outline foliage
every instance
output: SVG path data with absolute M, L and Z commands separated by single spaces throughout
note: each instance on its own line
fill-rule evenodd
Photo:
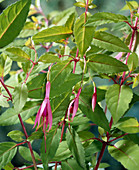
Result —
M 99 168 L 107 168 L 109 164 L 101 162 L 105 150 L 107 150 L 113 158 L 121 163 L 126 169 L 133 170 L 138 168 L 139 164 L 139 149 L 138 142 L 139 124 L 137 119 L 132 112 L 128 118 L 126 113 L 131 112 L 131 107 L 135 105 L 139 98 L 135 91 L 138 87 L 139 81 L 138 63 L 139 33 L 138 21 L 139 17 L 139 4 L 135 1 L 128 1 L 122 10 L 129 10 L 131 15 L 127 16 L 105 12 L 100 12 L 93 15 L 87 11 L 89 9 L 93 10 L 97 6 L 90 0 L 76 0 L 74 6 L 82 8 L 86 11 L 79 16 L 78 15 L 75 7 L 63 11 L 59 13 L 55 12 L 45 15 L 41 7 L 40 0 L 35 0 L 35 5 L 31 4 L 31 0 L 20 0 L 15 3 L 7 7 L 0 16 L 0 82 L 1 86 L 0 93 L 0 105 L 4 111 L 0 116 L 0 126 L 8 126 L 20 123 L 24 131 L 22 132 L 16 129 L 11 131 L 6 135 L 15 142 L 4 142 L 0 143 L 0 168 L 9 169 L 13 169 L 12 161 L 18 149 L 20 155 L 24 160 L 25 170 L 34 167 L 35 170 L 39 169 L 39 163 L 44 170 L 54 167 L 60 166 L 61 169 L 75 169 L 88 170 L 93 167 L 96 170 Z M 117 37 L 108 31 L 106 33 L 105 28 L 109 23 L 113 23 L 114 29 L 121 27 L 121 37 Z M 98 78 L 111 80 L 112 84 L 105 86 L 96 86 L 96 81 Z M 34 124 L 32 134 L 29 136 L 25 127 L 24 121 L 30 124 Z M 32 144 L 33 141 L 38 142 L 40 153 L 33 151 Z M 12 71 L 12 64 L 15 63 L 19 66 L 16 71 Z M 90 130 L 94 125 L 98 130 L 93 134 Z M 125 27 L 128 27 L 125 32 Z M 17 168 L 22 170 L 22 167 Z

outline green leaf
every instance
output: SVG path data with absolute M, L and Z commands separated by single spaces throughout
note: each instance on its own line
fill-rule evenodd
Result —
M 91 3 L 89 3 L 88 6 L 89 9 L 93 9 L 97 7 L 95 4 Z
M 76 2 L 78 3 L 74 3 L 73 5 L 78 7 L 85 8 L 86 4 L 82 2 Z
M 0 106 L 5 107 L 9 107 L 9 105 L 6 98 L 1 95 L 0 96 Z
M 53 161 L 60 161 L 65 160 L 71 156 L 72 155 L 70 150 L 69 149 L 66 141 L 62 141 L 59 145 L 58 149 L 57 150 L 54 159 L 53 157 Z
M 60 62 L 60 58 L 59 60 L 58 56 L 56 56 L 56 55 L 49 52 L 46 53 L 41 56 L 40 57 L 38 61 L 40 62 L 47 63 L 51 63 Z
M 30 149 L 26 147 L 22 146 L 19 147 L 19 152 L 22 157 L 26 160 L 30 162 L 32 162 L 32 157 L 31 156 Z M 40 157 L 38 153 L 34 151 L 33 151 L 36 161 L 39 161 L 40 159 Z
M 100 106 L 97 104 L 96 105 L 94 112 L 92 110 L 90 105 L 89 107 L 88 103 L 86 107 L 86 102 L 84 105 L 82 102 L 79 106 L 82 112 L 83 113 L 93 122 L 97 125 L 103 128 L 107 131 L 110 131 L 108 121 L 105 115 L 105 114 Z M 84 101 L 83 99 L 82 101 Z
M 6 165 L 12 160 L 16 153 L 17 149 L 18 148 L 14 147 L 16 144 L 17 143 L 9 142 L 2 142 L 4 143 L 0 143 L 0 169 L 1 169 Z
M 22 29 L 26 20 L 28 13 L 31 2 L 31 0 L 21 0 L 7 7 L 0 16 L 0 48 L 5 46 L 12 42 L 18 35 Z
M 107 106 L 111 113 L 113 118 L 114 123 L 118 123 L 116 122 L 121 118 L 119 117 L 123 116 L 126 111 L 129 107 L 129 103 L 131 102 L 133 96 L 133 92 L 132 91 L 128 86 L 124 85 L 121 86 L 117 84 L 113 84 L 115 85 L 110 86 L 107 91 L 106 94 L 106 102 Z
M 98 53 L 99 52 L 100 53 L 103 49 L 98 47 L 94 45 L 90 45 L 91 49 L 87 51 L 86 56 L 87 56 Z
M 65 110 L 66 110 L 69 104 L 70 100 L 70 92 L 66 93 L 64 93 L 58 96 L 53 98 L 51 101 L 51 105 L 53 116 L 53 123 L 58 123 L 58 121 L 60 121 L 64 115 L 65 114 Z
M 12 60 L 4 53 L 2 53 L 0 57 L 0 77 L 5 76 L 9 73 L 12 65 Z
M 14 90 L 14 96 L 13 94 L 14 99 L 13 97 L 14 108 L 18 114 L 19 114 L 22 109 L 24 106 L 27 100 L 28 94 L 28 90 L 26 84 L 21 84 L 17 86 L 16 86 Z
M 50 74 L 50 78 L 51 86 L 50 96 L 53 97 L 61 94 L 62 93 L 63 93 L 71 89 L 70 83 L 69 85 L 68 83 L 68 87 L 64 85 L 65 81 L 67 80 L 67 81 L 69 80 L 69 76 L 71 71 L 71 66 L 69 61 L 62 61 L 64 62 L 60 62 L 52 66 Z M 74 80 L 73 82 L 70 82 L 74 84 Z
M 44 134 L 42 130 L 41 129 L 37 129 L 39 130 L 33 132 L 28 138 L 28 141 L 32 141 L 38 139 L 42 139 Z
M 46 76 L 46 74 L 40 74 L 27 83 L 27 88 L 29 92 L 28 91 L 28 96 L 29 98 L 38 99 L 43 99 L 44 97 L 44 88 Z
M 14 167 L 12 163 L 10 162 L 5 166 L 2 168 L 5 170 L 13 170 Z
M 74 32 L 75 40 L 77 44 L 77 48 L 78 48 L 81 55 L 82 56 L 83 56 L 88 48 L 91 44 L 91 40 L 92 41 L 95 30 L 95 27 L 88 27 L 84 26 L 85 22 L 86 22 L 85 13 L 84 13 L 76 20 L 74 28 Z
M 67 21 L 70 15 L 76 12 L 75 9 L 75 7 L 70 7 L 72 8 L 69 8 L 61 12 L 58 12 L 56 16 L 54 18 L 52 22 L 52 24 L 59 26 L 60 25 L 64 25 Z
M 125 45 L 127 44 L 123 44 L 125 43 L 117 37 L 109 33 L 105 32 L 96 32 L 94 36 L 93 43 L 95 45 L 101 48 L 103 48 L 110 51 L 117 52 L 130 52 L 129 48 Z
M 7 109 L 1 116 L 0 114 L 0 125 L 3 126 L 13 125 L 18 123 L 20 122 L 18 118 L 18 113 L 14 110 L 16 109 L 11 108 Z M 39 107 L 37 104 L 40 104 L 40 102 L 27 102 L 25 106 L 21 112 L 21 114 L 20 112 L 23 121 L 24 121 L 31 117 L 32 116 L 38 111 Z
M 129 170 L 133 170 L 138 169 L 139 165 L 139 147 L 136 143 L 135 145 L 134 143 L 127 140 L 122 140 L 118 141 L 114 146 L 108 146 L 108 150 L 112 157 L 113 157 L 120 162 L 121 162 L 121 163 L 125 168 Z
M 90 161 L 91 163 L 92 159 L 93 154 L 98 152 L 101 151 L 102 147 L 102 143 L 99 141 L 93 141 L 92 144 L 89 145 L 85 150 L 85 155 L 86 161 L 90 162 L 88 161 Z
M 138 7 L 138 2 L 134 1 L 126 1 L 126 5 L 120 10 L 131 10 L 139 8 Z
M 88 56 L 89 62 L 88 64 L 87 62 L 88 67 L 89 67 L 94 71 L 100 73 L 116 73 L 121 72 L 129 70 L 128 69 L 127 65 L 126 65 L 120 61 L 112 57 L 105 54 L 93 54 L 95 55 L 90 55 Z
M 58 148 L 60 142 L 61 130 L 59 129 L 55 129 L 57 130 L 53 130 L 48 133 L 46 137 L 46 141 L 45 142 L 44 137 L 41 145 L 41 159 L 43 163 L 44 170 L 46 170 L 48 166 L 48 162 L 54 157 Z M 45 145 L 46 147 L 46 153 L 45 150 Z
M 78 133 L 78 134 L 80 138 L 81 142 L 86 141 L 84 140 L 90 139 L 95 137 L 94 134 L 88 131 L 81 131 L 79 132 Z
M 14 131 L 10 131 L 7 135 L 8 136 L 13 140 L 17 142 L 19 142 L 23 141 L 23 138 L 22 138 L 24 135 L 21 131 L 17 130 L 12 130 Z
M 75 13 L 72 13 L 67 20 L 65 24 L 65 27 L 67 27 L 72 30 L 73 29 L 73 25 L 75 20 Z
M 69 121 L 70 125 L 75 126 L 77 126 L 81 124 L 85 124 L 89 122 L 89 119 L 87 117 L 83 117 L 78 116 L 74 117 L 74 118 L 72 122 Z
M 98 26 L 104 24 L 111 23 L 115 22 L 114 23 L 126 21 L 128 20 L 127 17 L 123 16 L 124 15 L 117 14 L 106 12 L 98 12 L 100 13 L 96 13 L 92 16 L 88 18 L 90 19 L 87 20 L 86 26 Z
M 68 131 L 66 135 L 66 140 L 70 150 L 72 152 L 73 156 L 74 157 L 81 168 L 86 169 L 85 160 L 85 154 L 84 149 L 81 142 L 79 137 L 77 133 L 72 129 L 70 131 L 68 128 Z
M 100 163 L 99 168 L 105 168 L 110 167 L 110 165 L 106 163 Z
M 134 142 L 134 143 L 139 145 L 139 135 L 137 134 L 129 134 L 125 136 L 124 135 L 124 140 L 128 140 Z
M 136 53 L 132 53 L 132 55 L 131 53 L 127 61 L 128 66 L 130 71 L 134 71 L 138 66 L 138 55 Z
M 88 131 L 79 131 L 78 134 L 84 148 L 85 148 L 89 145 L 95 140 L 93 139 L 91 139 L 95 137 L 96 136 L 92 133 Z
M 30 58 L 30 56 L 22 50 L 20 48 L 14 47 L 10 47 L 12 48 L 8 48 L 5 50 L 13 55 L 9 55 L 9 56 L 13 61 L 24 62 L 28 62 Z
M 77 160 L 71 159 L 70 159 L 66 161 L 61 163 L 62 170 L 71 170 L 75 169 L 78 170 L 76 169 L 80 170 L 84 170 L 84 168 L 80 167 L 76 161 Z
M 40 32 L 33 36 L 33 39 L 35 43 L 51 42 L 55 42 L 60 40 L 68 38 L 72 33 L 72 29 L 71 31 L 68 27 L 60 26 L 54 26 L 50 28 L 48 28 Z
M 53 85 L 53 87 L 51 89 L 51 96 L 54 96 L 52 97 L 60 95 L 62 93 L 68 92 L 71 91 L 73 86 L 81 80 L 81 75 L 77 75 L 72 73 L 68 76 L 68 72 L 66 76 L 65 74 L 65 78 L 63 75 L 64 75 L 66 71 L 63 71 L 63 72 L 60 77 L 59 75 L 56 80 L 52 83 Z M 58 84 L 55 83 L 58 82 Z M 63 82 L 62 80 L 63 77 Z M 69 77 L 66 77 L 67 76 Z
M 139 124 L 136 118 L 128 117 L 123 117 L 125 118 L 121 118 L 117 123 L 115 126 L 116 127 L 121 130 L 128 133 L 139 133 Z

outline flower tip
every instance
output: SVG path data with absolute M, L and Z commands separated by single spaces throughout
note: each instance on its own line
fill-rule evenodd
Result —
M 96 104 L 97 98 L 97 94 L 95 92 L 92 97 L 92 108 L 93 112 L 94 112 Z

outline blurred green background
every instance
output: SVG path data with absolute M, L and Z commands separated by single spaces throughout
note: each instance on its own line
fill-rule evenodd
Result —
M 115 13 L 120 13 L 126 15 L 130 14 L 129 13 L 129 11 L 120 11 L 120 10 L 125 4 L 125 0 L 94 0 L 93 3 L 98 7 L 92 10 L 89 10 L 89 12 L 94 13 L 102 11 L 105 11 Z M 61 11 L 68 8 L 72 7 L 73 5 L 76 1 L 74 0 L 41 0 L 41 5 L 43 10 L 45 14 L 46 15 L 55 10 L 57 10 Z M 105 168 L 108 170 L 123 170 L 125 169 L 121 164 L 116 161 L 115 161 L 106 151 L 102 161 L 109 163 L 112 166 L 109 168 Z M 20 125 L 14 125 L 16 126 L 0 127 L 0 142 L 7 141 L 11 141 L 11 139 L 10 138 L 6 136 L 8 132 L 15 129 L 23 131 Z M 4 0 L 4 1 L 0 3 L 0 13 L 9 5 L 12 3 L 16 2 L 18 0 Z M 15 166 L 21 166 L 24 159 L 17 154 L 15 157 L 13 162 Z M 139 102 L 137 103 L 136 103 L 131 112 L 135 113 L 134 114 L 133 116 L 137 115 L 139 106 Z M 27 131 L 29 135 L 35 130 L 32 129 L 32 125 L 26 124 Z M 39 146 L 38 142 L 41 142 L 39 141 L 35 142 L 34 141 L 33 146 L 34 150 L 38 151 L 39 150 Z M 83 11 L 83 9 L 77 8 L 78 13 L 81 14 Z M 97 80 L 97 82 L 98 84 L 103 83 L 102 80 Z M 0 112 L 2 113 L 4 110 L 1 109 Z M 33 4 L 35 0 L 32 0 L 32 2 Z M 139 4 L 139 0 L 135 0 L 138 2 Z M 139 115 L 138 118 L 139 120 Z

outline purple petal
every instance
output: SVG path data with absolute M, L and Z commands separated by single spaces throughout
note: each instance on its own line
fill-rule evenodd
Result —
M 43 103 L 41 104 L 39 117 L 38 116 L 38 121 L 40 121 L 41 117 L 42 116 L 44 111 L 47 104 L 47 99 L 44 99 Z
M 38 118 L 40 113 L 40 109 L 41 109 L 40 107 L 36 116 L 35 122 L 33 127 L 33 129 L 36 125 L 38 121 L 38 127 L 39 125 Z
M 45 125 L 46 123 L 46 130 L 48 126 L 48 115 L 46 115 L 46 120 Z
M 51 109 L 50 100 L 48 98 L 48 108 L 47 106 L 48 112 L 48 117 L 49 127 L 48 132 L 52 127 L 52 113 Z
M 47 81 L 46 86 L 46 91 L 45 98 L 49 98 L 50 92 L 50 85 L 51 87 L 50 81 Z
M 81 92 L 81 88 L 79 88 L 78 92 L 76 97 L 79 98 Z

